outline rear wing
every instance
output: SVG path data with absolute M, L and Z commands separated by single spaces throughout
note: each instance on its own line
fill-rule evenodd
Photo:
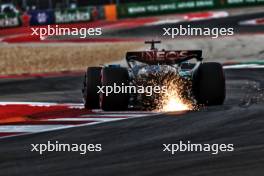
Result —
M 202 61 L 202 51 L 200 50 L 192 50 L 168 51 L 164 51 L 166 50 L 159 51 L 155 50 L 151 50 L 149 51 L 133 52 L 129 52 L 126 54 L 126 58 L 127 62 L 129 62 L 133 60 L 148 64 L 152 65 L 159 64 L 165 64 L 169 65 L 181 63 L 191 59 L 195 59 L 198 61 Z

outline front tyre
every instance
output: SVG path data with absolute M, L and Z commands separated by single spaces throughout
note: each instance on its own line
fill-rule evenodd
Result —
M 199 105 L 213 106 L 214 105 L 222 105 L 224 102 L 226 94 L 225 79 L 225 77 L 223 69 L 221 63 L 209 62 L 207 63 L 202 63 L 195 74 L 194 75 L 194 84 L 193 82 L 194 95 Z

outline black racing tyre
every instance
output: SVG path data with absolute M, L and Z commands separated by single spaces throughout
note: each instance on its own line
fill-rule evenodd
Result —
M 117 86 L 127 86 L 129 83 L 129 76 L 128 71 L 126 68 L 118 67 L 107 67 L 102 69 L 102 86 L 114 86 L 114 84 Z M 128 108 L 129 98 L 129 94 L 121 93 L 117 93 L 111 92 L 107 97 L 106 93 L 101 93 L 100 98 L 100 100 L 101 108 L 106 111 L 112 111 L 125 110 Z
M 97 86 L 101 86 L 101 72 L 102 68 L 100 67 L 88 67 L 87 72 L 86 71 L 83 87 L 83 94 L 84 104 L 86 109 L 98 109 L 100 108 L 99 99 L 99 94 L 97 93 L 99 89 L 98 88 Z
M 198 103 L 198 104 L 203 105 L 209 106 L 218 105 L 222 105 L 224 102 L 226 93 L 225 82 L 225 77 L 223 69 L 221 63 L 209 62 L 207 63 L 202 63 L 199 67 L 197 71 L 194 75 L 194 84 L 193 82 L 194 95 Z

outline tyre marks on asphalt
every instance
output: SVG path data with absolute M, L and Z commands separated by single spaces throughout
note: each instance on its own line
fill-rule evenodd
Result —
M 62 129 L 69 128 L 86 125 L 93 125 L 101 123 L 123 120 L 129 118 L 133 118 L 146 116 L 155 114 L 157 113 L 151 112 L 138 112 L 134 111 L 120 112 L 105 112 L 98 110 L 91 111 L 83 109 L 83 104 L 67 104 L 45 103 L 40 103 L 8 102 L 0 102 L 0 136 L 1 138 L 33 133 Z

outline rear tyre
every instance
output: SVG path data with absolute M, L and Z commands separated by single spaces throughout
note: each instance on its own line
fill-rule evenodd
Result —
M 126 68 L 118 67 L 112 68 L 114 67 L 107 67 L 102 70 L 102 86 L 111 86 L 112 90 L 114 88 L 114 84 L 118 87 L 127 86 L 129 83 L 129 76 L 128 72 Z M 128 107 L 129 98 L 129 94 L 125 94 L 121 92 L 119 93 L 110 92 L 107 97 L 106 93 L 101 93 L 100 98 L 100 100 L 101 108 L 106 111 L 111 111 L 126 110 Z
M 194 76 L 194 82 L 193 86 L 194 90 L 194 95 L 198 103 L 198 104 L 203 105 L 209 106 L 218 105 L 222 105 L 224 102 L 226 93 L 224 72 L 221 63 L 210 62 L 208 63 L 202 63 L 198 69 Z
M 88 67 L 87 72 L 86 71 L 83 87 L 83 94 L 84 104 L 86 109 L 99 109 L 100 107 L 99 100 L 98 87 L 96 86 L 101 86 L 101 72 L 102 68 L 100 67 Z

